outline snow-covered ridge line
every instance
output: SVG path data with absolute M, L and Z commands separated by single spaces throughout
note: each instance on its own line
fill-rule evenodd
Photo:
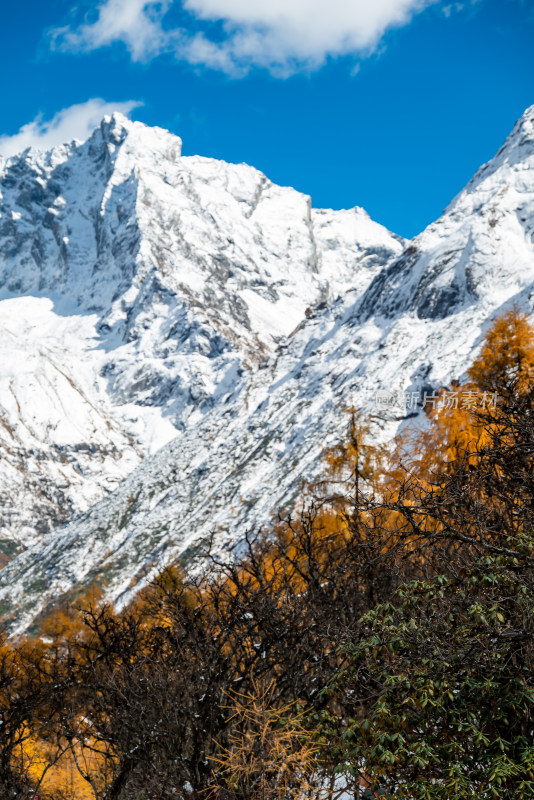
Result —
M 534 107 L 527 111 L 493 161 L 484 167 L 449 206 L 444 215 L 408 244 L 373 223 L 361 210 L 337 212 L 311 210 L 307 199 L 292 190 L 276 188 L 250 167 L 225 165 L 197 158 L 138 169 L 135 208 L 131 216 L 139 245 L 128 289 L 111 301 L 111 312 L 102 312 L 96 351 L 115 365 L 97 379 L 113 414 L 122 422 L 122 402 L 128 400 L 140 419 L 146 408 L 174 422 L 182 432 L 151 457 L 145 457 L 115 490 L 61 530 L 37 541 L 0 572 L 0 604 L 17 618 L 19 629 L 28 624 L 35 612 L 79 582 L 104 581 L 109 597 L 124 603 L 162 565 L 178 557 L 193 565 L 199 542 L 216 529 L 220 548 L 233 545 L 246 528 L 268 521 L 273 511 L 298 496 L 301 478 L 317 475 L 324 446 L 344 433 L 343 406 L 354 405 L 374 414 L 385 438 L 393 435 L 409 414 L 379 414 L 374 402 L 377 389 L 418 393 L 461 376 L 473 358 L 488 321 L 513 303 L 531 311 L 534 295 Z M 102 227 L 115 225 L 105 248 L 120 242 L 117 258 L 122 257 L 125 232 L 108 206 Z M 288 337 L 280 330 L 280 319 L 292 326 Z

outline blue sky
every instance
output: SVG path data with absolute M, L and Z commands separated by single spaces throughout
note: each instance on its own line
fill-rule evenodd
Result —
M 185 152 L 253 164 L 276 182 L 310 194 L 315 207 L 365 207 L 372 217 L 403 236 L 414 236 L 436 217 L 484 161 L 492 157 L 522 112 L 534 102 L 534 2 L 530 0 L 468 0 L 461 2 L 430 0 L 268 0 L 151 0 L 106 0 L 73 4 L 57 0 L 21 0 L 2 4 L 0 60 L 3 78 L 0 126 L 0 154 L 31 144 L 46 145 L 63 138 L 84 137 L 100 115 L 116 107 L 149 124 L 163 126 L 182 136 Z

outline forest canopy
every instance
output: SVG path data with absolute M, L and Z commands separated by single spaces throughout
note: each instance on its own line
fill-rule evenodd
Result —
M 534 331 L 526 316 L 513 309 L 492 324 L 465 381 L 443 388 L 427 411 L 422 427 L 406 429 L 391 447 L 373 445 L 369 421 L 349 413 L 346 439 L 325 454 L 323 479 L 306 489 L 298 511 L 280 516 L 271 530 L 246 533 L 239 557 L 224 562 L 207 550 L 202 577 L 192 578 L 176 566 L 166 570 L 120 613 L 90 590 L 82 600 L 58 609 L 42 622 L 37 636 L 13 643 L 4 635 L 0 650 L 0 797 L 21 800 L 168 800 L 250 800 L 387 796 L 409 800 L 534 798 Z

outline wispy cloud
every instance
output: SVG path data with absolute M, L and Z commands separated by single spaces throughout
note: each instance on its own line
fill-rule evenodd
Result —
M 85 22 L 76 27 L 66 26 L 50 30 L 53 49 L 91 51 L 118 42 L 123 42 L 128 48 L 134 61 L 141 61 L 159 54 L 169 47 L 173 32 L 163 30 L 162 21 L 171 4 L 172 0 L 113 0 L 106 0 L 97 6 L 97 19 L 92 22 Z
M 58 112 L 49 120 L 44 120 L 42 115 L 38 115 L 34 120 L 21 127 L 18 133 L 11 136 L 0 136 L 0 154 L 4 156 L 10 156 L 22 151 L 29 147 L 47 149 L 61 143 L 76 139 L 85 140 L 100 122 L 103 116 L 118 111 L 126 115 L 142 104 L 136 100 L 114 103 L 106 102 L 99 98 L 93 98 L 84 103 L 73 105 Z
M 125 43 L 135 61 L 147 60 L 165 52 L 173 52 L 178 59 L 197 65 L 203 65 L 234 75 L 243 74 L 253 67 L 265 68 L 278 75 L 287 75 L 300 70 L 318 69 L 330 57 L 367 55 L 375 49 L 388 29 L 407 24 L 416 13 L 441 0 L 270 0 L 266 3 L 249 0 L 106 0 L 97 6 L 95 19 L 73 27 L 56 28 L 52 33 L 53 46 L 76 51 L 92 50 L 118 42 Z M 163 23 L 171 5 L 189 15 L 191 25 L 173 29 Z M 224 36 L 210 37 L 210 29 L 215 21 L 222 27 Z

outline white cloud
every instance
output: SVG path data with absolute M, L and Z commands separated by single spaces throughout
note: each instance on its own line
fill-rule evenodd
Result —
M 106 0 L 97 7 L 98 16 L 95 22 L 87 22 L 74 29 L 66 27 L 55 29 L 51 31 L 53 45 L 61 49 L 78 50 L 93 50 L 120 41 L 126 44 L 134 60 L 139 61 L 160 53 L 168 47 L 170 35 L 162 29 L 162 20 L 173 0 L 156 0 Z
M 75 139 L 85 140 L 99 124 L 103 117 L 117 111 L 126 115 L 141 104 L 136 101 L 131 101 L 115 103 L 109 103 L 99 98 L 93 98 L 84 103 L 71 106 L 56 113 L 50 121 L 43 120 L 42 115 L 38 115 L 33 121 L 21 127 L 18 133 L 11 136 L 0 136 L 0 154 L 4 156 L 10 156 L 22 151 L 29 147 L 44 149 Z
M 54 45 L 63 49 L 91 50 L 120 41 L 127 46 L 134 60 L 145 60 L 171 50 L 178 58 L 194 64 L 204 65 L 233 74 L 243 73 L 252 67 L 264 67 L 276 74 L 286 75 L 301 69 L 314 69 L 320 67 L 328 57 L 367 55 L 375 49 L 388 28 L 407 24 L 413 16 L 424 8 L 441 0 L 267 0 L 181 0 L 181 4 L 176 0 L 106 0 L 97 7 L 97 18 L 76 28 L 61 28 L 52 32 Z M 165 29 L 164 18 L 172 3 L 191 15 L 194 32 L 185 28 Z M 209 37 L 209 23 L 221 23 L 225 35 L 215 40 Z

